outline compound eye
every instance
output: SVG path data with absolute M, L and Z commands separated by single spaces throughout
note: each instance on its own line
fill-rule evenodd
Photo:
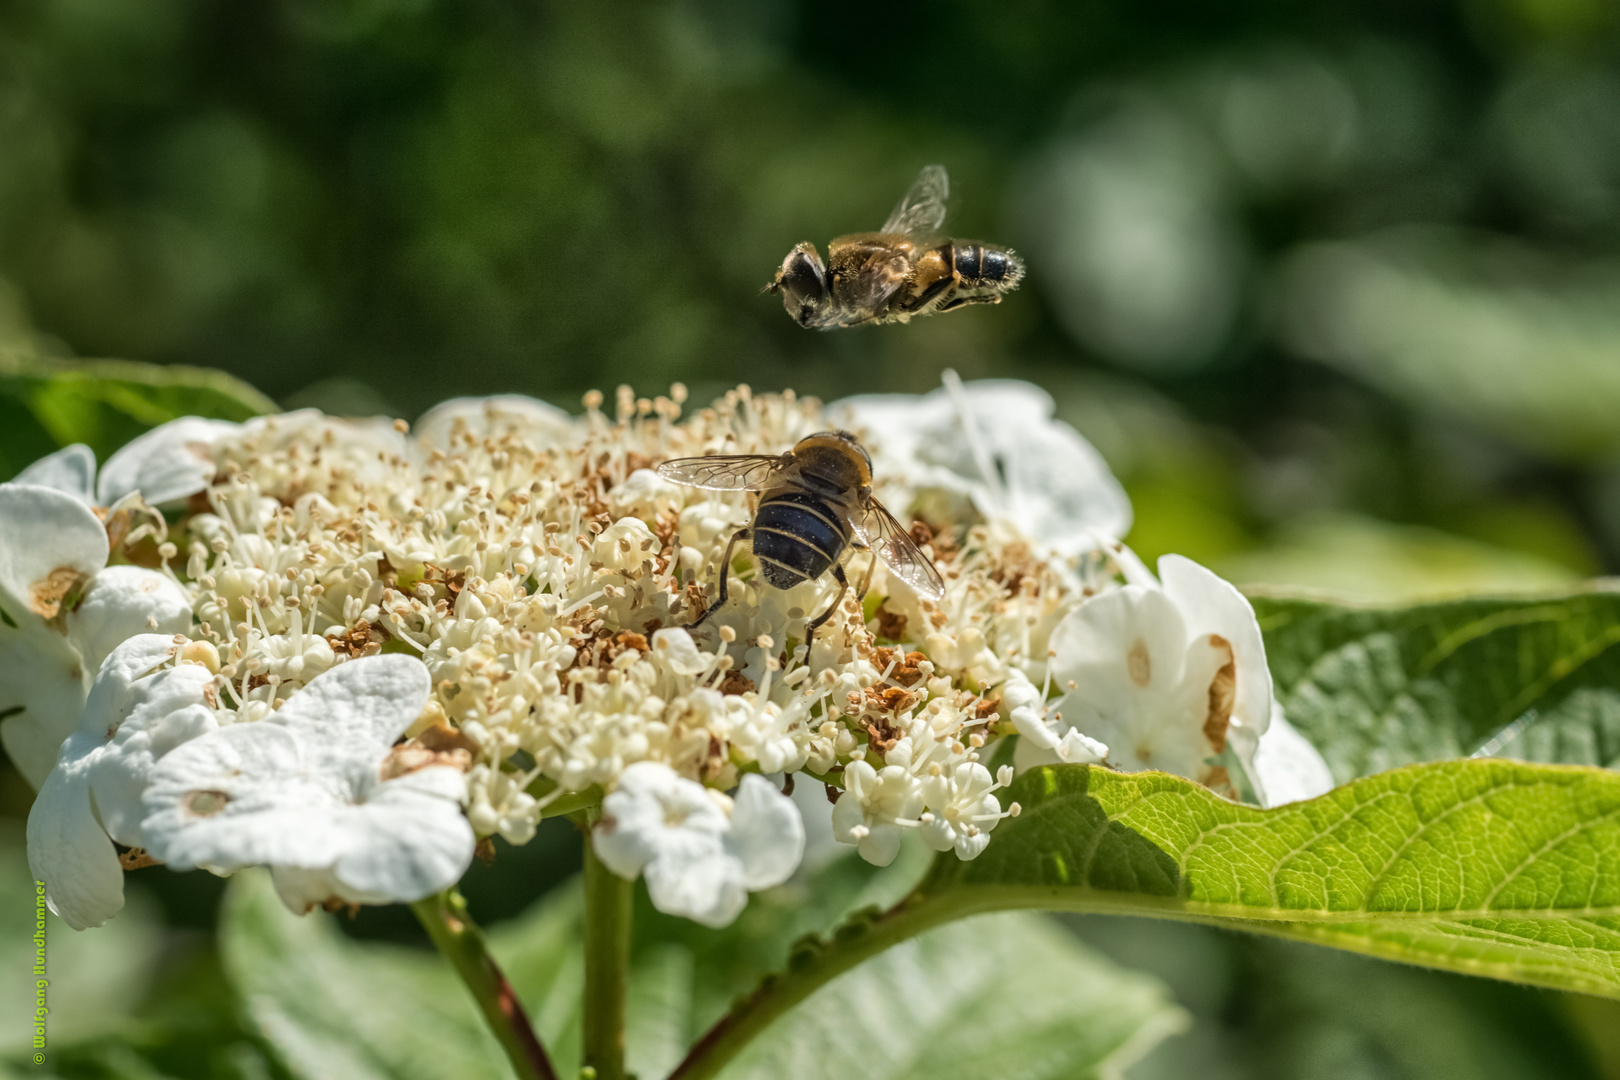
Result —
M 794 250 L 783 263 L 780 284 L 785 293 L 789 309 L 806 304 L 818 305 L 827 298 L 824 274 L 818 259 L 806 251 Z

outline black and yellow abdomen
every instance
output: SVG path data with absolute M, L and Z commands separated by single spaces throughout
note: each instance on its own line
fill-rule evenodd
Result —
M 828 500 L 805 490 L 781 489 L 762 496 L 753 524 L 752 549 L 765 580 L 774 587 L 787 589 L 820 576 L 836 562 L 850 542 L 849 527 Z

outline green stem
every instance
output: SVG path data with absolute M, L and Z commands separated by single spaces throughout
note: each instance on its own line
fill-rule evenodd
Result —
M 697 1042 L 667 1080 L 708 1080 L 726 1066 L 744 1046 L 782 1015 L 833 979 L 894 945 L 935 926 L 969 913 L 949 902 L 931 897 L 919 889 L 888 911 L 865 919 L 857 916 L 836 930 L 830 939 L 793 954 L 786 972 L 766 977 L 754 992 L 741 1001 Z
M 519 1080 L 557 1080 L 557 1075 L 510 984 L 487 951 L 482 932 L 470 918 L 463 897 L 453 888 L 415 903 L 411 907 L 439 951 L 446 957 L 471 991 L 496 1038 L 507 1055 Z
M 587 831 L 584 872 L 585 898 L 585 961 L 583 1039 L 584 1065 L 594 1069 L 595 1080 L 625 1080 L 625 1031 L 627 979 L 629 970 L 633 883 L 614 875 L 596 856 Z

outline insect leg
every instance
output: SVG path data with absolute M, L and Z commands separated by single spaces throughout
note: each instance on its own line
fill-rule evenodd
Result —
M 841 564 L 835 563 L 832 568 L 833 573 L 840 586 L 839 592 L 826 610 L 819 616 L 808 624 L 806 630 L 806 646 L 812 644 L 817 630 L 830 618 L 842 601 L 849 588 L 849 583 Z
M 872 580 L 878 560 L 877 552 L 872 552 L 869 564 L 857 594 L 857 600 L 863 600 L 866 594 Z
M 999 294 L 990 296 L 959 296 L 941 305 L 937 310 L 942 313 L 967 305 L 980 303 L 999 304 L 1002 298 Z
M 752 538 L 751 529 L 746 527 L 735 532 L 726 546 L 720 569 L 718 596 L 715 603 L 691 626 L 699 626 L 711 615 L 726 603 L 728 596 L 728 578 L 733 550 L 738 541 Z
M 922 310 L 937 297 L 958 283 L 954 275 L 939 278 L 914 299 L 906 302 L 904 306 L 905 310 L 914 312 Z M 940 310 L 947 310 L 943 306 Z

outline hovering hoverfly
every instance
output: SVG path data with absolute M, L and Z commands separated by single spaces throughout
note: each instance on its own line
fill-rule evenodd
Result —
M 1020 282 L 1025 270 L 1022 260 L 1007 247 L 937 237 L 945 219 L 949 182 L 943 165 L 927 165 L 879 231 L 839 237 L 830 242 L 828 263 L 824 265 L 813 242 L 800 243 L 788 254 L 766 291 L 781 294 L 788 313 L 804 328 L 834 329 L 870 323 L 905 322 L 916 316 L 954 310 L 970 304 L 997 303 Z
M 718 597 L 709 614 L 726 604 L 731 556 L 737 542 L 748 539 L 765 582 L 784 590 L 813 579 L 831 569 L 841 588 L 829 608 L 807 625 L 806 642 L 829 619 L 850 587 L 840 560 L 848 547 L 873 550 L 895 574 L 923 596 L 936 600 L 944 594 L 944 583 L 936 569 L 892 514 L 871 494 L 872 468 L 870 456 L 853 435 L 843 431 L 828 431 L 805 436 L 790 451 L 780 455 L 723 455 L 674 459 L 658 465 L 657 474 L 676 483 L 713 490 L 743 490 L 761 493 L 753 521 L 730 538 L 720 568 Z M 863 598 L 876 564 L 874 560 L 858 593 Z

